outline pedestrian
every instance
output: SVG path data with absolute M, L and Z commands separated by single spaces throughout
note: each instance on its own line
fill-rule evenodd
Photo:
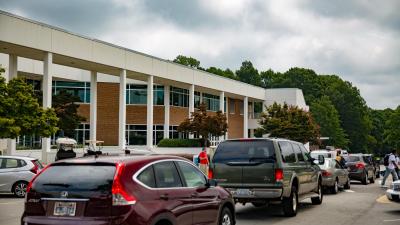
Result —
M 395 169 L 398 168 L 396 157 L 396 150 L 392 150 L 392 152 L 388 155 L 385 156 L 384 160 L 384 164 L 386 168 L 384 177 L 383 178 L 381 185 L 381 187 L 387 187 L 385 184 L 386 180 L 391 173 L 392 177 L 393 181 L 394 181 L 398 180 L 398 176 Z
M 201 152 L 200 152 L 198 156 L 199 160 L 199 167 L 202 172 L 207 176 L 208 176 L 208 169 L 209 163 L 206 147 L 204 147 Z

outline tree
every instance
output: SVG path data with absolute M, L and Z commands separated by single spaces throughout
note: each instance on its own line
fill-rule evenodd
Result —
M 396 110 L 391 114 L 387 122 L 386 123 L 387 129 L 386 129 L 384 134 L 385 138 L 385 143 L 389 144 L 393 149 L 395 149 L 399 150 L 400 148 L 400 106 L 398 106 Z
M 289 106 L 285 103 L 282 107 L 280 104 L 274 103 L 273 105 L 267 108 L 266 112 L 262 113 L 260 122 L 261 128 L 257 129 L 257 133 L 262 134 L 268 134 L 272 137 L 285 138 L 292 140 L 298 141 L 304 143 L 310 142 L 315 143 L 319 143 L 319 127 L 314 121 L 310 113 L 302 110 L 295 106 Z
M 215 115 L 211 115 L 207 114 L 207 109 L 206 104 L 202 103 L 199 107 L 199 110 L 192 113 L 190 117 L 184 120 L 178 127 L 178 132 L 186 132 L 199 135 L 203 140 L 204 146 L 207 146 L 207 140 L 210 135 L 215 136 L 221 136 L 225 134 L 228 128 L 227 123 L 227 119 L 225 115 L 221 111 L 217 111 Z
M 391 149 L 394 147 L 385 141 L 385 131 L 386 133 L 390 124 L 388 121 L 391 116 L 394 112 L 394 110 L 387 108 L 388 109 L 381 110 L 369 109 L 369 117 L 371 118 L 372 124 L 371 135 L 376 141 L 376 143 L 370 147 L 374 150 L 375 154 L 383 156 L 384 155 L 390 153 Z
M 49 137 L 57 131 L 57 125 L 58 119 L 53 109 L 43 109 L 39 104 L 37 98 L 34 97 L 33 91 L 33 87 L 25 82 L 25 80 L 21 78 L 17 78 L 10 80 L 8 84 L 6 83 L 4 78 L 0 76 L 0 138 L 15 138 L 22 135 L 32 135 L 34 134 L 45 137 Z M 4 72 L 3 68 L 0 72 Z
M 239 80 L 246 83 L 258 86 L 262 85 L 261 84 L 261 78 L 257 70 L 250 61 L 244 61 L 239 69 L 239 70 L 236 71 L 236 75 L 238 79 Z
M 223 70 L 219 68 L 213 67 L 209 67 L 206 71 L 210 73 L 211 73 L 221 76 L 226 77 L 232 79 L 237 79 L 237 78 L 233 72 L 229 69 Z
M 173 62 L 187 66 L 198 69 L 200 66 L 200 61 L 194 58 L 181 55 L 178 55 L 173 61 Z
M 311 113 L 317 124 L 319 123 L 321 136 L 325 137 L 329 137 L 329 140 L 327 141 L 327 145 L 339 147 L 346 148 L 349 142 L 347 138 L 345 133 L 340 124 L 340 120 L 339 115 L 336 109 L 330 100 L 328 96 L 323 96 L 323 97 L 311 103 L 310 109 Z
M 53 95 L 52 101 L 53 107 L 55 110 L 56 114 L 59 119 L 58 125 L 61 131 L 65 133 L 63 134 L 68 137 L 73 137 L 75 130 L 79 125 L 85 118 L 79 115 L 78 112 L 79 105 L 74 103 L 80 101 L 79 97 L 73 95 L 65 91 L 60 91 L 57 95 Z

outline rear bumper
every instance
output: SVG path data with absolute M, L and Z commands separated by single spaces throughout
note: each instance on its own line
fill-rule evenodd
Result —
M 323 177 L 322 179 L 322 183 L 321 183 L 323 187 L 330 187 L 334 186 L 335 182 L 335 179 L 332 177 Z
M 232 195 L 235 200 L 240 200 L 249 199 L 249 201 L 254 200 L 276 200 L 281 198 L 283 192 L 283 188 L 248 188 L 250 189 L 242 188 L 226 188 Z M 244 194 L 240 193 L 240 190 L 249 190 L 249 194 Z
M 354 180 L 358 180 L 359 181 L 363 180 L 365 176 L 364 171 L 360 170 L 362 171 L 349 171 L 349 175 L 348 175 L 350 179 Z
M 57 225 L 61 224 L 66 225 L 78 225 L 76 224 L 83 225 L 111 225 L 110 221 L 106 220 L 95 219 L 95 218 L 88 219 L 80 217 L 71 218 L 61 217 L 55 217 L 35 216 L 26 216 L 28 217 L 23 217 L 21 220 L 21 225 L 28 225 L 32 224 L 37 225 Z

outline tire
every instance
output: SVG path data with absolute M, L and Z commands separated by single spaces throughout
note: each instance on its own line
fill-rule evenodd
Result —
M 344 189 L 350 189 L 351 185 L 350 184 L 350 180 L 348 177 L 348 179 L 345 185 L 344 184 Z
M 28 183 L 24 181 L 20 181 L 16 183 L 13 186 L 12 191 L 15 196 L 19 198 L 24 198 L 26 194 L 26 191 Z
M 338 179 L 336 178 L 335 182 L 333 187 L 329 188 L 331 189 L 331 193 L 333 194 L 337 194 L 339 191 L 338 183 Z
M 315 197 L 311 198 L 311 201 L 313 205 L 318 205 L 322 204 L 323 199 L 323 195 L 321 183 L 319 181 L 318 186 L 318 197 Z
M 220 219 L 219 221 L 219 225 L 234 225 L 234 222 L 233 217 L 231 212 L 228 208 L 224 207 L 221 213 Z
M 367 185 L 368 183 L 368 175 L 366 171 L 364 175 L 364 176 L 361 181 L 361 182 L 363 185 Z
M 291 191 L 291 193 L 289 197 L 283 199 L 282 205 L 284 216 L 291 217 L 296 216 L 297 212 L 298 202 L 298 195 L 297 190 L 295 186 L 292 186 Z
M 375 173 L 369 180 L 369 182 L 372 183 L 370 184 L 375 183 Z

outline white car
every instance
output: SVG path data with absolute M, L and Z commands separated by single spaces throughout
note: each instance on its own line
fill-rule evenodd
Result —
M 311 157 L 315 159 L 318 159 L 319 154 L 320 155 L 324 156 L 324 158 L 327 158 L 336 159 L 336 151 L 320 150 L 315 150 L 310 152 Z
M 387 198 L 392 201 L 395 201 L 400 203 L 400 180 L 396 181 L 394 181 L 387 190 L 386 193 Z
M 41 163 L 36 159 L 28 157 L 12 156 L 0 156 L 0 193 L 13 193 L 17 197 L 24 197 L 25 195 L 27 186 L 29 182 L 43 167 Z

